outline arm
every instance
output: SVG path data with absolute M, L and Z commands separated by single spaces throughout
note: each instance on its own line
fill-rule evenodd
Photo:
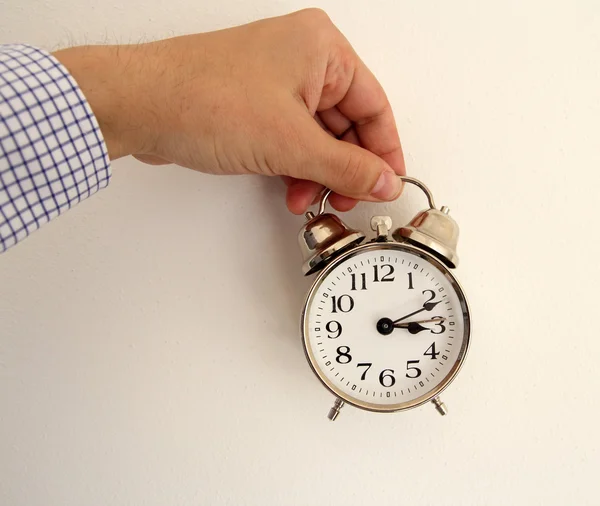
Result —
M 397 176 L 405 173 L 402 151 L 390 104 L 381 86 L 344 37 L 321 10 L 310 9 L 292 14 L 215 32 L 179 37 L 141 45 L 76 47 L 57 52 L 54 56 L 67 68 L 87 99 L 101 128 L 111 160 L 131 154 L 143 162 L 154 164 L 172 163 L 211 174 L 258 174 L 282 177 L 287 185 L 287 205 L 292 212 L 302 214 L 325 186 L 335 191 L 329 202 L 341 211 L 352 208 L 357 200 L 384 201 L 396 199 L 403 185 Z

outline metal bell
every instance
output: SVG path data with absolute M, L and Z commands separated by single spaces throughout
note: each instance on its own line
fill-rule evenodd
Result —
M 322 197 L 319 212 L 316 216 L 311 212 L 306 213 L 307 221 L 299 232 L 298 240 L 303 259 L 302 271 L 305 275 L 309 275 L 321 269 L 340 253 L 361 242 L 365 239 L 365 235 L 361 232 L 350 228 L 346 225 L 335 215 L 324 212 L 324 205 L 331 191 L 327 191 Z
M 415 244 L 423 248 L 436 256 L 451 268 L 455 268 L 458 264 L 458 257 L 456 251 L 457 243 L 459 235 L 459 227 L 455 220 L 449 216 L 449 208 L 443 206 L 440 210 L 436 209 L 432 205 L 432 208 L 422 211 L 415 216 L 411 221 L 408 226 L 397 229 L 393 234 L 394 239 L 398 241 L 407 241 Z

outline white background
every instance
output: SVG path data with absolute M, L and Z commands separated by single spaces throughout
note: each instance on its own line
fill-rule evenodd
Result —
M 600 5 L 596 0 L 386 1 L 329 0 L 320 2 L 385 86 L 397 116 L 409 173 L 429 183 L 440 205 L 448 205 L 461 227 L 459 276 L 471 301 L 474 323 L 473 345 L 465 369 L 443 397 L 451 413 L 442 419 L 430 405 L 402 414 L 376 415 L 346 407 L 335 424 L 325 418 L 332 399 L 313 376 L 302 353 L 298 324 L 301 302 L 310 281 L 302 277 L 295 236 L 303 220 L 285 212 L 282 185 L 273 179 L 210 177 L 175 167 L 152 168 L 127 159 L 115 163 L 111 187 L 57 219 L 0 258 L 0 504 L 8 506 L 177 505 L 531 505 L 596 504 L 600 454 L 599 407 L 600 365 L 598 194 L 600 187 Z M 300 1 L 105 0 L 0 1 L 0 41 L 24 41 L 49 48 L 84 42 L 133 42 L 223 27 L 307 7 Z M 426 204 L 418 192 L 410 187 L 397 204 L 364 204 L 343 219 L 366 230 L 370 215 L 388 212 L 399 226 Z

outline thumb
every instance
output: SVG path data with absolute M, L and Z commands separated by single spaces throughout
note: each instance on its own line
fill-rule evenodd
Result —
M 302 168 L 303 174 L 298 177 L 319 183 L 339 194 L 357 199 L 371 201 L 391 201 L 398 197 L 402 189 L 402 181 L 393 170 L 383 159 L 371 152 L 354 144 L 336 139 L 325 132 L 314 123 L 314 128 L 310 128 L 311 140 L 306 144 L 315 147 L 311 151 L 311 159 Z

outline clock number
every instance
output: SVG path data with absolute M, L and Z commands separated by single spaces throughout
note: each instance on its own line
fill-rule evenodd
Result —
M 426 356 L 431 356 L 431 360 L 435 360 L 440 353 L 441 352 L 436 352 L 435 343 L 434 341 L 429 348 L 428 348 L 424 354 Z
M 366 375 L 368 371 L 372 365 L 372 363 L 361 363 L 357 364 L 357 367 L 366 367 L 366 368 L 362 374 L 361 376 L 361 380 L 365 380 L 366 379 Z
M 443 333 L 446 329 L 446 328 L 443 324 L 443 319 L 442 321 L 436 322 L 435 325 L 440 327 L 440 328 L 439 332 L 434 332 L 433 328 L 429 331 L 434 334 L 439 334 Z M 441 319 L 443 318 L 439 316 L 435 316 L 431 318 L 434 319 Z
M 335 339 L 339 337 L 341 335 L 342 331 L 342 325 L 337 321 L 329 321 L 326 325 L 326 330 L 331 333 L 336 334 L 334 335 L 328 335 L 329 340 L 330 339 Z
M 413 273 L 411 272 L 408 273 L 409 282 L 408 289 L 414 289 L 413 282 Z
M 352 310 L 354 306 L 354 301 L 350 295 L 345 294 L 338 297 L 334 296 L 330 299 L 332 299 L 332 313 L 337 313 L 337 310 L 346 313 Z M 345 297 L 350 302 L 344 303 Z M 345 306 L 348 308 L 344 309 L 344 307 Z
M 347 346 L 341 346 L 337 348 L 337 350 L 338 355 L 336 357 L 336 361 L 341 364 L 347 364 L 351 362 L 352 358 L 350 354 L 350 348 Z
M 426 301 L 425 300 L 425 304 L 429 303 L 430 302 L 434 299 L 436 295 L 434 291 L 432 290 L 425 290 L 421 293 L 425 294 L 429 292 L 431 294 L 430 298 Z
M 394 371 L 395 370 L 389 369 L 385 369 L 380 373 L 379 377 L 379 381 L 381 385 L 388 388 L 392 387 L 395 383 L 396 381 L 394 375 L 393 377 Z
M 361 290 L 366 290 L 366 274 L 361 272 L 362 286 Z M 356 274 L 352 272 L 351 276 L 352 280 L 352 286 L 351 290 L 356 290 Z
M 388 272 L 379 279 L 379 265 L 373 265 L 374 271 L 374 282 L 378 282 L 380 281 L 385 282 L 389 282 L 394 281 L 395 277 L 390 277 L 394 272 L 394 267 L 389 264 L 381 264 L 382 273 L 384 268 L 388 268 Z
M 411 360 L 407 361 L 407 370 L 406 377 L 409 378 L 413 379 L 419 377 L 421 374 L 421 370 L 417 367 L 410 365 L 413 364 L 417 364 L 421 361 L 419 360 Z M 413 371 L 415 375 L 410 375 L 408 371 Z

